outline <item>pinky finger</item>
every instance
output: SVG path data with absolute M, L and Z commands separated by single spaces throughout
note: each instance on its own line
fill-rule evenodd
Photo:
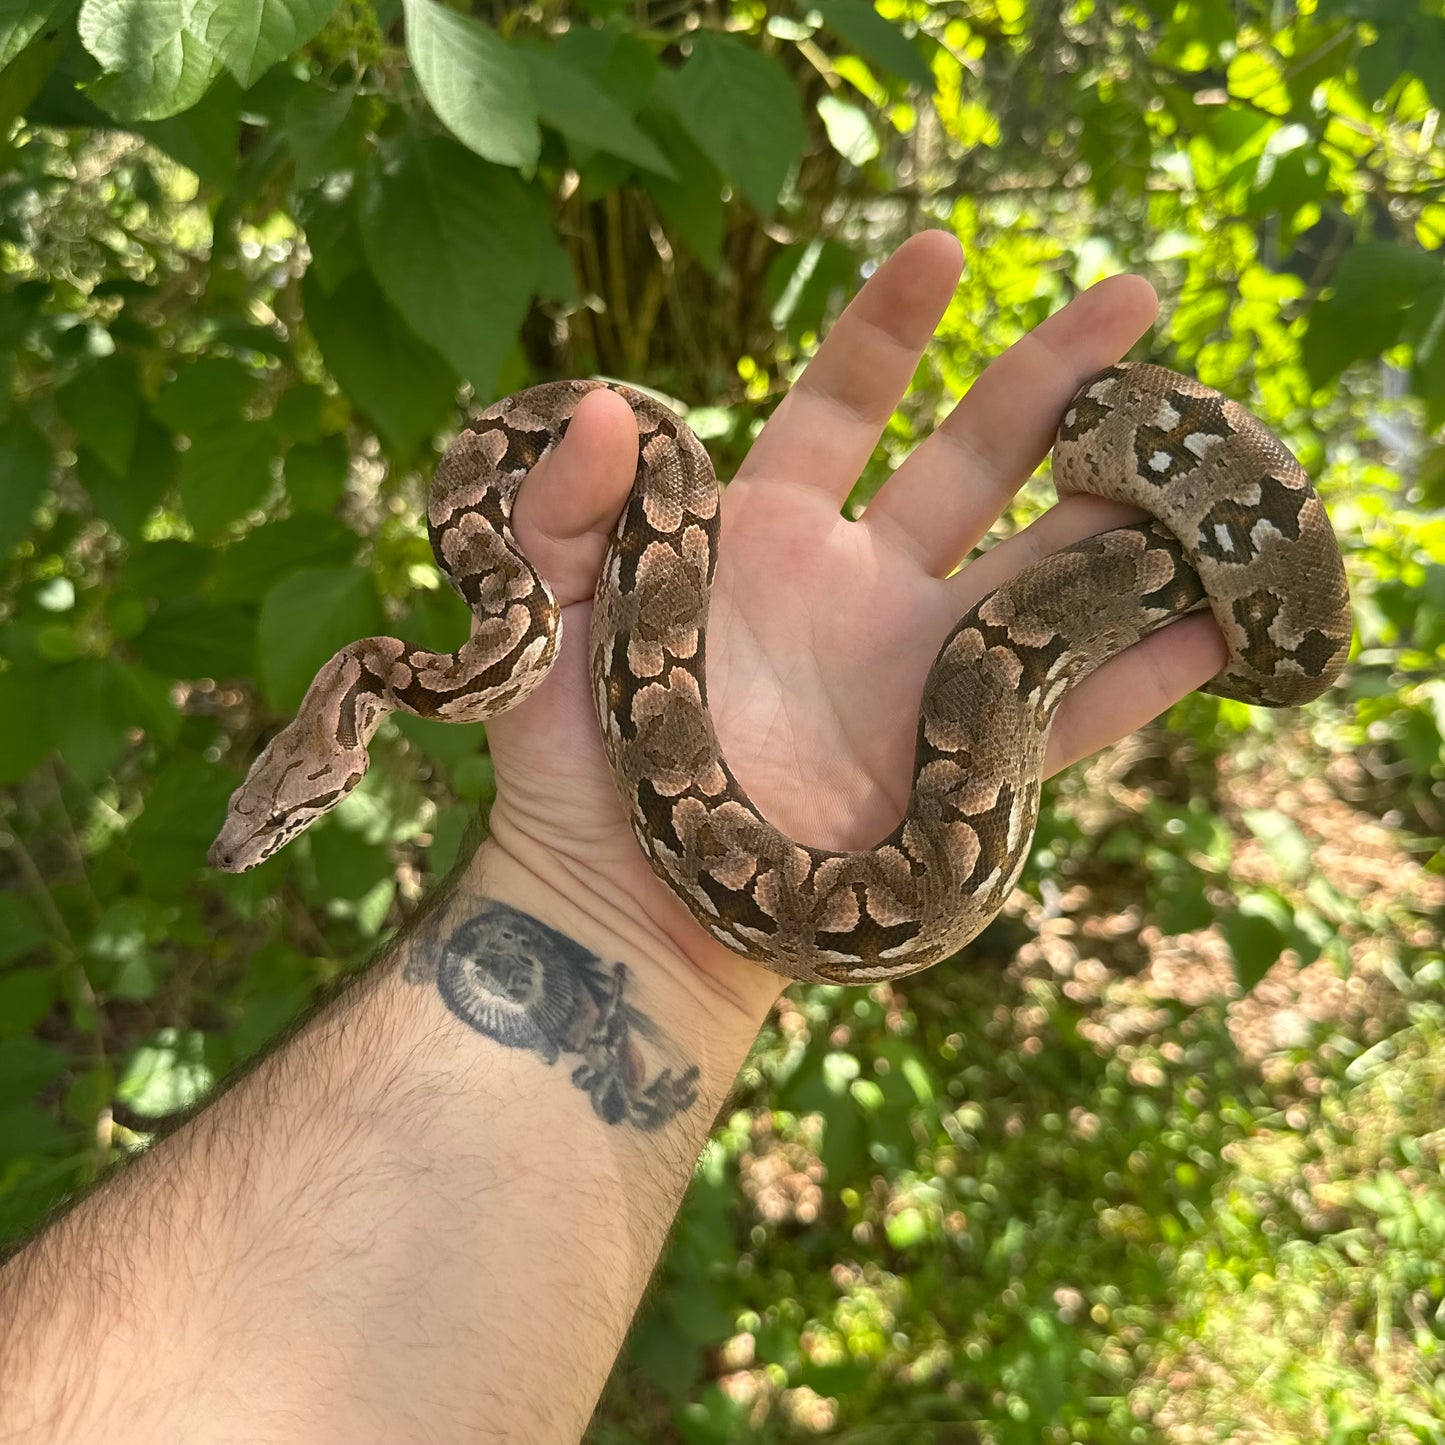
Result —
M 1127 735 L 1156 717 L 1218 673 L 1227 661 L 1223 638 L 1211 616 L 1194 615 L 1170 625 L 1102 666 L 1069 694 L 1054 719 L 1047 746 L 1044 772 L 1047 777 Z

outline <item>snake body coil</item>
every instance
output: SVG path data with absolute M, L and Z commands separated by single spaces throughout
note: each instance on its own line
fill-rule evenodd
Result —
M 764 819 L 726 765 L 706 702 L 706 623 L 719 539 L 720 490 L 705 450 L 670 410 L 636 391 L 615 387 L 634 409 L 642 442 L 637 478 L 604 560 L 591 625 L 591 673 L 605 749 L 635 833 L 655 871 L 704 928 L 731 949 L 789 977 L 859 983 L 900 976 L 932 964 L 970 941 L 1000 910 L 1026 859 L 1036 819 L 1045 745 L 1053 715 L 1067 691 L 1105 661 L 1183 614 L 1209 605 L 1226 638 L 1230 660 L 1205 690 L 1256 704 L 1293 706 L 1320 694 L 1341 670 L 1352 629 L 1342 560 L 1322 504 L 1293 455 L 1247 411 L 1198 383 L 1152 365 L 1117 365 L 1089 380 L 1072 401 L 1057 435 L 1052 471 L 1060 493 L 1088 492 L 1135 504 L 1156 519 L 1075 543 L 1018 574 L 970 609 L 944 643 L 924 684 L 911 797 L 899 826 L 871 849 L 835 852 L 795 844 Z M 391 638 L 368 638 L 344 648 L 321 669 L 293 722 L 269 743 L 234 796 L 209 861 L 236 872 L 262 861 L 342 798 L 366 771 L 368 739 L 389 710 L 455 721 L 482 721 L 518 703 L 547 675 L 560 645 L 560 612 L 544 581 L 517 548 L 510 527 L 511 504 L 526 473 L 561 439 L 580 400 L 600 383 L 558 382 L 535 387 L 488 409 L 461 434 L 438 466 L 429 502 L 429 535 L 442 570 L 478 619 L 473 637 L 453 654 L 432 653 Z

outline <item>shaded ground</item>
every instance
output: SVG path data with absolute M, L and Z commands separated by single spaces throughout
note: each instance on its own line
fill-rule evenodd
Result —
M 1061 809 L 1084 836 L 1080 864 L 1014 896 L 992 939 L 1001 972 L 981 957 L 870 992 L 866 1010 L 849 994 L 790 993 L 756 1052 L 754 1080 L 719 1145 L 727 1163 L 708 1208 L 733 1212 L 700 1266 L 735 1324 L 701 1350 L 695 1377 L 676 1376 L 677 1414 L 657 1387 L 655 1358 L 617 1372 L 589 1438 L 666 1440 L 1053 1441 L 1437 1440 L 1445 1406 L 1440 1369 L 1445 1203 L 1437 1146 L 1445 1137 L 1445 1015 L 1434 1003 L 1445 880 L 1378 809 L 1377 788 L 1348 755 L 1310 774 L 1310 747 L 1285 740 L 1256 757 L 1190 763 L 1216 786 L 1208 805 L 1228 835 L 1200 851 L 1163 846 L 1171 868 L 1192 855 L 1217 922 L 1166 936 L 1140 886 L 1177 884 L 1156 869 L 1112 866 L 1099 841 L 1118 829 L 1158 833 L 1158 799 L 1190 785 L 1158 768 L 1158 738 L 1144 734 L 1083 770 Z M 1238 984 L 1227 919 L 1257 905 L 1293 939 L 1246 994 Z M 859 1074 L 832 1097 L 798 1088 L 809 1059 L 857 1059 Z M 898 1084 L 899 1059 L 921 1061 L 928 1084 L 916 1099 Z M 867 1157 L 844 1149 L 850 1100 L 863 1115 Z M 687 1270 L 671 1265 L 662 1290 L 694 1288 Z M 896 1102 L 902 1122 L 891 1136 L 878 1122 Z

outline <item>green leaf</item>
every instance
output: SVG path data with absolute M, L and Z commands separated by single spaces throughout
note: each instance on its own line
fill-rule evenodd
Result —
M 286 455 L 283 466 L 285 486 L 294 507 L 302 511 L 328 514 L 340 501 L 344 493 L 350 467 L 350 456 L 345 437 L 338 435 L 326 438 L 311 445 L 294 445 Z
M 1427 510 L 1445 509 L 1445 445 L 1437 445 L 1425 453 L 1419 464 L 1417 478 L 1422 506 Z
M 1383 311 L 1373 314 L 1347 315 L 1327 301 L 1318 304 L 1311 310 L 1301 348 L 1306 375 L 1313 386 L 1322 387 L 1340 375 L 1348 366 L 1357 361 L 1377 358 L 1400 341 L 1404 315 L 1398 312 Z
M 266 70 L 314 37 L 320 31 L 339 0 L 192 0 L 186 25 L 216 55 L 244 89 L 254 84 Z
M 185 597 L 163 599 L 134 643 L 137 655 L 146 666 L 165 677 L 181 679 L 212 678 L 233 678 L 248 674 L 253 667 L 256 630 L 254 614 L 246 607 L 212 604 Z
M 405 0 L 407 50 L 422 90 L 437 115 L 457 139 L 482 158 L 532 174 L 540 154 L 541 138 L 537 123 L 537 102 L 517 52 L 506 45 L 488 26 L 430 0 Z
M 221 76 L 198 102 L 177 116 L 135 124 L 136 131 L 216 191 L 223 192 L 229 188 L 236 174 L 242 98 L 240 87 L 228 76 Z
M 869 1366 L 853 1361 L 846 1361 L 823 1364 L 812 1364 L 805 1358 L 801 1373 L 797 1376 L 798 1382 L 825 1396 L 843 1397 L 858 1389 L 865 1384 L 870 1373 Z
M 43 924 L 30 899 L 13 892 L 0 892 L 0 963 L 8 963 L 50 943 L 50 934 Z
M 345 132 L 346 123 L 352 111 L 354 92 L 349 89 L 330 90 L 318 85 L 306 85 L 293 96 L 285 109 L 284 130 L 295 164 L 295 183 L 302 189 L 314 184 L 329 172 L 344 168 L 349 158 Z
M 841 38 L 859 55 L 903 79 L 932 91 L 936 85 L 932 70 L 913 43 L 893 23 L 881 16 L 868 0 L 809 0 L 809 7 L 821 15 L 825 26 Z
M 812 1048 L 805 1056 L 774 1105 L 799 1114 L 813 1112 L 821 1114 L 824 1121 L 823 1141 L 819 1156 L 827 1171 L 829 1182 L 836 1189 L 847 1183 L 864 1158 L 866 1146 L 862 1117 L 849 1091 L 849 1086 L 858 1077 L 859 1065 L 856 1057 L 834 1050 L 822 1052 Z
M 279 710 L 294 711 L 319 667 L 346 644 L 383 631 L 384 619 L 370 575 L 358 568 L 306 569 L 283 580 L 268 593 L 261 607 L 258 631 L 261 682 L 267 697 Z
M 1172 936 L 1209 927 L 1215 918 L 1215 911 L 1205 886 L 1205 877 L 1197 867 L 1174 868 L 1150 879 L 1150 912 L 1152 919 L 1164 935 Z
M 149 898 L 120 898 L 106 906 L 82 945 L 93 981 L 111 997 L 141 998 L 149 996 L 162 980 L 164 961 L 156 954 L 156 948 L 170 935 L 177 913 L 175 906 L 163 905 Z
M 180 896 L 205 865 L 205 852 L 223 820 L 227 800 L 237 781 L 226 770 L 195 755 L 172 755 L 152 776 L 143 811 L 122 837 L 124 848 L 134 864 L 143 894 L 156 899 Z
M 113 353 L 80 373 L 59 390 L 56 400 L 62 414 L 81 438 L 115 474 L 124 476 L 135 448 L 143 406 L 138 373 L 133 362 L 123 355 Z
M 77 25 L 84 48 L 98 61 L 106 74 L 90 88 L 90 96 L 103 108 L 120 120 L 159 119 L 177 114 L 199 101 L 224 67 L 222 58 L 187 26 L 196 0 L 84 0 Z
M 86 446 L 79 449 L 75 471 L 99 515 L 103 517 L 129 542 L 137 541 L 144 523 L 176 478 L 179 462 L 170 433 L 146 416 L 142 416 L 129 466 L 117 473 Z
M 190 447 L 181 456 L 179 474 L 180 493 L 184 511 L 200 537 L 211 537 L 231 523 L 260 506 L 272 484 L 271 463 L 274 449 L 269 427 L 262 423 L 242 420 L 211 426 L 192 436 Z
M 48 755 L 54 743 L 48 700 L 49 672 L 41 674 L 13 667 L 0 675 L 0 785 L 14 783 L 24 777 Z
M 268 1044 L 284 1026 L 297 1016 L 310 1000 L 310 991 L 302 986 L 290 990 L 251 997 L 246 1000 L 243 1016 L 229 1039 L 237 1060 L 246 1058 Z
M 271 428 L 279 440 L 307 444 L 319 443 L 323 438 L 325 413 L 332 408 L 332 401 L 322 387 L 302 383 L 289 387 L 278 400 L 270 418 Z
M 452 771 L 453 787 L 459 798 L 489 808 L 495 796 L 495 774 L 493 762 L 489 754 L 475 749 L 471 755 L 460 760 Z M 481 738 L 475 737 L 474 746 L 479 747 Z M 461 730 L 465 730 L 465 725 L 460 725 Z
M 17 419 L 0 429 L 0 554 L 9 552 L 29 531 L 34 510 L 50 481 L 52 458 L 49 441 L 27 421 Z
M 413 644 L 440 652 L 450 652 L 465 643 L 470 632 L 471 613 L 460 597 L 447 585 L 416 590 L 398 631 Z M 464 730 L 467 725 L 445 724 L 448 728 Z
M 0 1043 L 0 1098 L 34 1095 L 65 1071 L 68 1061 L 66 1053 L 54 1045 L 29 1037 L 19 1037 Z
M 360 543 L 358 536 L 337 519 L 303 514 L 260 526 L 222 553 L 212 578 L 209 595 L 217 603 L 259 603 L 272 588 L 290 574 L 305 567 L 342 567 L 353 559 Z
M 66 1091 L 64 1107 L 67 1117 L 93 1131 L 100 1113 L 110 1105 L 114 1096 L 115 1077 L 108 1063 L 80 1072 Z
M 46 1113 L 31 1104 L 0 1108 L 0 1166 L 16 1160 L 17 1173 L 6 1169 L 0 1172 L 7 1185 L 0 1193 L 0 1226 L 9 1234 L 21 1233 L 39 1220 L 57 1196 L 80 1181 L 71 1177 L 70 1166 L 63 1162 L 47 1169 L 36 1168 L 37 1157 L 69 1153 L 74 1144 L 71 1136 Z M 9 1181 L 20 1180 L 18 1189 Z
M 1248 906 L 1254 901 L 1247 897 L 1238 909 L 1230 911 L 1219 922 L 1234 960 L 1236 978 L 1243 990 L 1247 992 L 1255 987 L 1277 961 L 1290 940 L 1275 918 L 1266 911 Z
M 169 683 L 163 678 L 110 657 L 82 659 L 57 671 L 51 684 L 54 731 L 58 752 L 72 772 L 89 784 L 98 781 L 126 748 L 130 730 L 137 728 L 154 733 L 163 740 L 174 740 L 181 720 L 169 703 Z
M 144 668 L 112 657 L 105 660 L 111 676 L 106 705 L 113 708 L 133 725 L 165 743 L 173 743 L 181 732 L 182 718 L 172 701 L 170 681 Z
M 1345 252 L 1330 279 L 1332 294 L 1329 304 L 1339 312 L 1349 315 L 1366 315 L 1407 309 L 1416 303 L 1425 289 L 1440 282 L 1445 273 L 1445 260 L 1386 241 L 1356 242 Z
M 630 115 L 635 116 L 651 93 L 661 63 L 654 51 L 638 36 L 616 27 L 601 28 L 573 25 L 557 40 L 553 53 L 571 70 L 584 73 Z
M 721 264 L 726 218 L 722 176 L 669 112 L 645 112 L 641 120 L 671 160 L 677 180 L 670 180 L 660 175 L 649 175 L 644 183 L 669 226 L 683 239 L 706 269 L 715 273 Z
M 701 1374 L 702 1358 L 699 1346 L 676 1327 L 665 1307 L 654 1311 L 637 1327 L 628 1343 L 628 1360 L 666 1393 L 675 1405 L 681 1405 Z
M 316 871 L 318 897 L 328 903 L 337 900 L 358 904 L 382 881 L 394 879 L 394 864 L 387 846 L 369 842 L 358 833 L 333 824 L 315 830 L 311 842 L 311 862 Z
M 1302 349 L 1307 374 L 1314 385 L 1323 386 L 1354 361 L 1376 357 L 1405 338 L 1413 307 L 1438 307 L 1445 289 L 1445 261 L 1389 241 L 1357 242 L 1346 251 L 1331 277 L 1331 293 L 1311 310 Z
M 454 406 L 458 381 L 443 357 L 417 337 L 365 272 L 354 272 L 328 293 L 309 271 L 302 285 L 307 321 L 319 345 L 327 367 L 358 409 L 369 417 L 389 447 L 403 459 L 415 456 L 446 422 Z
M 200 1100 L 209 1090 L 214 1080 L 205 1062 L 205 1039 L 201 1031 L 167 1028 L 156 1032 L 151 1041 L 132 1051 L 116 1089 L 116 1098 L 136 1114 L 148 1118 L 159 1118 L 186 1108 Z
M 427 866 L 434 877 L 441 877 L 451 870 L 460 855 L 462 845 L 475 814 L 470 807 L 454 806 L 439 814 L 431 829 L 432 842 L 427 854 Z
M 239 419 L 257 390 L 258 379 L 247 367 L 230 358 L 208 357 L 181 366 L 176 377 L 162 392 L 153 409 L 156 416 L 174 431 L 190 435 L 211 425 Z
M 524 49 L 516 52 L 530 76 L 542 121 L 576 143 L 620 157 L 665 177 L 675 178 L 676 172 L 662 152 L 610 95 L 555 53 Z
M 699 1345 L 716 1344 L 736 1330 L 735 1312 L 720 1299 L 716 1287 L 703 1277 L 694 1276 L 676 1281 L 667 1301 L 667 1311 L 676 1330 L 685 1338 Z
M 305 277 L 308 286 L 318 286 L 331 292 L 347 277 L 366 268 L 366 264 L 356 212 L 355 187 L 350 185 L 339 196 L 333 186 L 317 186 L 298 197 L 296 215 L 304 230 L 311 258 Z
M 915 1207 L 909 1206 L 886 1218 L 884 1224 L 884 1231 L 889 1244 L 892 1248 L 901 1250 L 911 1248 L 925 1242 L 929 1236 L 928 1222 L 922 1212 Z
M 247 149 L 237 167 L 235 178 L 220 198 L 215 210 L 212 229 L 216 240 L 216 253 L 213 257 L 213 268 L 218 261 L 225 265 L 237 236 L 237 227 L 245 218 L 253 202 L 265 197 L 270 188 L 287 169 L 285 139 L 278 131 L 266 130 Z M 274 333 L 269 333 L 269 340 L 265 350 L 274 351 L 281 345 Z M 247 327 L 254 334 L 259 328 Z
M 674 108 L 699 146 L 725 176 L 734 181 L 762 215 L 771 215 L 788 173 L 803 149 L 807 134 L 797 90 L 780 61 L 733 38 L 705 31 L 695 37 L 693 55 L 678 74 L 671 95 Z
M 408 130 L 390 145 L 378 163 L 366 172 L 361 195 L 361 226 L 368 261 L 384 292 L 417 334 L 436 348 L 480 394 L 489 395 L 525 316 L 538 278 L 537 230 L 544 224 L 540 194 L 526 186 L 512 172 L 490 165 L 450 141 Z M 388 357 L 388 372 L 394 381 L 396 359 Z
M 1261 153 L 1245 209 L 1248 214 L 1280 213 L 1288 218 L 1306 203 L 1322 201 L 1328 191 L 1328 179 L 1324 161 L 1314 147 L 1312 134 L 1308 127 L 1297 122 L 1281 126 L 1270 135 Z
M 1272 810 L 1252 809 L 1243 812 L 1243 821 L 1274 861 L 1286 879 L 1299 882 L 1309 875 L 1314 865 L 1314 848 L 1296 824 L 1286 815 Z
M 154 952 L 146 952 L 119 964 L 112 975 L 105 991 L 109 998 L 130 1001 L 144 1000 L 157 993 L 165 979 L 165 970 L 162 958 Z
M 380 845 L 408 840 L 422 833 L 433 814 L 433 807 L 424 794 L 413 767 L 396 762 L 397 755 L 388 745 L 386 764 L 373 770 L 339 802 L 334 817 L 339 825 L 363 837 L 367 842 Z
M 836 298 L 847 299 L 858 278 L 858 258 L 839 242 L 815 239 L 805 244 L 797 244 L 783 248 L 770 266 L 766 278 L 767 293 L 773 303 L 770 318 L 775 326 L 797 338 L 807 331 L 818 331 Z
M 196 592 L 208 576 L 216 557 L 212 550 L 173 538 L 140 544 L 131 552 L 122 574 L 124 582 L 138 594 L 155 599 L 171 599 Z
M 54 968 L 22 968 L 0 973 L 0 1039 L 14 1038 L 27 1034 L 48 1015 L 59 993 L 57 977 Z
M 1426 85 L 1436 108 L 1445 105 L 1445 16 L 1421 14 L 1416 10 L 1412 36 L 1413 46 L 1407 67 Z
M 687 1445 L 727 1445 L 744 1438 L 748 1420 L 746 1407 L 723 1392 L 720 1386 L 714 1383 L 704 1388 L 701 1399 L 685 1403 L 677 1415 L 678 1428 Z
M 881 146 L 871 121 L 862 107 L 829 95 L 824 95 L 817 103 L 818 114 L 823 121 L 830 143 L 836 151 L 857 168 L 865 165 L 880 153 Z
M 67 38 L 58 28 L 50 28 L 37 35 L 10 61 L 0 68 L 0 137 L 10 135 L 14 122 L 30 110 L 63 57 Z
M 397 893 L 397 886 L 394 878 L 387 878 L 377 883 L 361 900 L 345 906 L 344 912 L 350 916 L 359 934 L 364 938 L 375 938 L 385 922 Z
M 79 0 L 0 0 L 0 69 L 9 66 L 30 43 L 33 39 L 48 27 L 57 27 L 78 8 Z

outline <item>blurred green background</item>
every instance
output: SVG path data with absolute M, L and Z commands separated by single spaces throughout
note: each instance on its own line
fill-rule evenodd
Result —
M 451 647 L 466 619 L 432 563 L 420 516 L 430 468 L 468 410 L 538 379 L 605 373 L 676 396 L 728 475 L 846 297 L 901 238 L 926 225 L 952 229 L 969 256 L 955 304 L 853 500 L 857 506 L 1001 349 L 1091 281 L 1124 267 L 1146 273 L 1164 298 L 1162 321 L 1136 353 L 1198 375 L 1258 409 L 1319 478 L 1349 557 L 1359 639 L 1346 677 L 1306 714 L 1267 715 L 1201 696 L 1049 788 L 1031 866 L 1004 916 L 961 958 L 892 987 L 792 990 L 767 1029 L 702 1163 L 659 1278 L 592 1426 L 592 1442 L 1379 1442 L 1445 1440 L 1445 1012 L 1440 924 L 1445 904 L 1445 148 L 1445 25 L 1440 0 L 1351 0 L 660 3 L 7 0 L 0 4 L 0 871 L 0 1239 L 14 1240 L 371 955 L 452 862 L 493 781 L 482 729 L 388 723 L 359 793 L 265 868 L 231 879 L 202 866 L 229 790 L 334 647 L 379 629 Z M 1035 481 L 1004 526 L 1035 516 L 1051 494 Z

